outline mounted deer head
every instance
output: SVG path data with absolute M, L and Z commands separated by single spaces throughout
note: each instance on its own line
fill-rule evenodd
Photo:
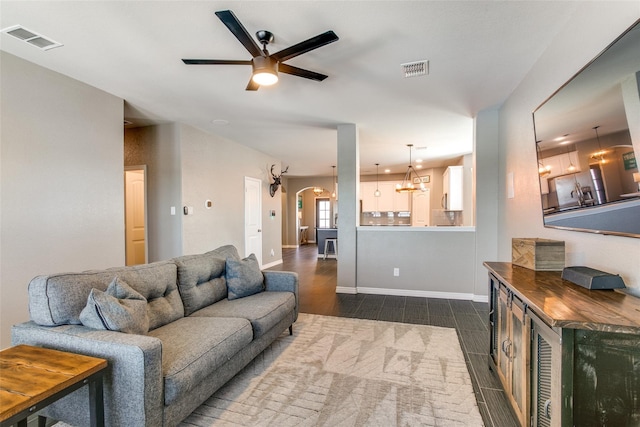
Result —
M 275 164 L 271 166 L 271 174 L 273 178 L 273 183 L 270 184 L 270 194 L 273 198 L 275 194 L 281 184 L 281 176 L 286 173 L 287 173 L 289 165 L 282 172 L 281 170 L 281 174 L 276 176 L 273 172 L 273 170 Z

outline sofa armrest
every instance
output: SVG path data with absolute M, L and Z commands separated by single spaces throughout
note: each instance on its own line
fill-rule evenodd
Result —
M 12 345 L 24 344 L 44 347 L 102 358 L 108 360 L 108 367 L 104 379 L 105 424 L 114 426 L 121 425 L 154 426 L 162 425 L 162 418 L 164 404 L 162 366 L 162 345 L 159 339 L 148 336 L 93 329 L 81 325 L 41 326 L 32 321 L 12 326 Z M 47 416 L 74 425 L 89 425 L 88 394 L 84 387 L 44 409 Z
M 298 289 L 299 285 L 298 273 L 287 271 L 263 271 L 266 291 L 286 291 L 294 293 L 295 299 L 295 318 L 296 320 L 299 312 L 299 293 Z

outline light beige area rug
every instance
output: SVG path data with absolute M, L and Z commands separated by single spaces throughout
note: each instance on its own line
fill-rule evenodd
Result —
M 239 374 L 184 420 L 180 427 L 245 426 L 478 426 L 483 425 L 461 349 L 454 329 L 420 325 L 300 314 L 292 337 L 285 333 Z

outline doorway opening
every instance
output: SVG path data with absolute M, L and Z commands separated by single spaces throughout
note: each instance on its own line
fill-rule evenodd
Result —
M 143 264 L 147 263 L 148 255 L 147 216 L 146 183 L 146 165 L 133 166 L 125 167 L 125 262 L 126 266 Z

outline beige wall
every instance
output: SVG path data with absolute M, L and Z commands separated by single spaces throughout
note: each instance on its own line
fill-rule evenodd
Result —
M 282 260 L 281 240 L 282 215 L 281 194 L 280 188 L 273 198 L 269 194 L 270 176 L 270 164 L 276 164 L 275 170 L 280 169 L 280 162 L 273 158 L 257 151 L 223 138 L 211 135 L 189 126 L 180 125 L 180 143 L 182 178 L 182 205 L 194 206 L 194 215 L 183 216 L 183 254 L 190 254 L 204 252 L 226 244 L 232 244 L 236 246 L 241 255 L 245 255 L 244 228 L 244 176 L 262 180 L 262 235 L 263 245 L 262 260 L 263 264 L 277 263 Z M 213 202 L 212 209 L 205 209 L 204 204 L 207 199 Z M 269 210 L 275 210 L 275 217 L 269 217 Z
M 39 274 L 100 268 L 124 264 L 123 100 L 84 84 L 2 52 L 1 57 L 1 159 L 0 198 L 1 202 L 0 237 L 0 349 L 10 346 L 10 325 L 29 319 L 27 285 L 31 278 Z
M 542 221 L 533 126 L 531 112 L 640 17 L 640 10 L 637 2 L 579 2 L 573 15 L 568 18 L 564 29 L 539 59 L 531 71 L 500 109 L 500 159 L 499 260 L 511 260 L 511 237 L 541 237 L 566 241 L 566 265 L 583 265 L 621 275 L 628 287 L 640 288 L 640 239 L 601 235 L 544 228 Z M 506 199 L 505 178 L 508 172 L 514 173 L 515 195 L 514 199 Z
M 152 262 L 169 259 L 183 254 L 182 243 L 182 203 L 181 184 L 182 178 L 181 157 L 179 141 L 179 135 L 180 125 L 169 123 L 165 124 L 129 129 L 125 129 L 125 166 L 142 165 L 147 165 L 146 189 L 147 195 L 147 208 L 148 262 Z M 176 214 L 171 216 L 171 207 L 175 207 Z

